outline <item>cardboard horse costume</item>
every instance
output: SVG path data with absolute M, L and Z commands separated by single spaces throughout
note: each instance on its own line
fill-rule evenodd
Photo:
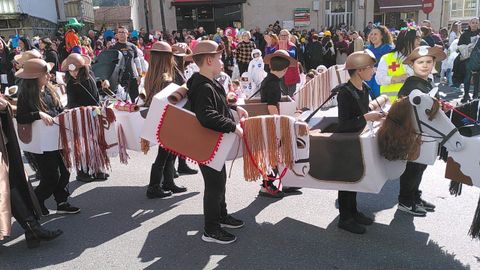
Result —
M 155 95 L 151 103 L 149 110 L 142 132 L 142 137 L 148 141 L 157 143 L 165 149 L 177 155 L 188 159 L 198 163 L 206 165 L 218 171 L 220 171 L 224 165 L 225 161 L 235 142 L 237 136 L 233 133 L 220 133 L 203 127 L 198 121 L 193 113 L 183 108 L 186 102 L 184 91 L 181 87 L 172 83 Z M 181 99 L 180 103 L 177 99 Z

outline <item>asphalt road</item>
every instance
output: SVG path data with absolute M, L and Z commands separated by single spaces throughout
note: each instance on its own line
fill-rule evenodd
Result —
M 42 242 L 40 248 L 28 250 L 19 224 L 15 223 L 12 237 L 0 243 L 0 269 L 168 269 L 423 269 L 480 269 L 480 241 L 470 239 L 467 234 L 480 193 L 477 188 L 465 187 L 461 197 L 452 197 L 448 191 L 449 182 L 443 176 L 445 164 L 439 161 L 427 169 L 421 188 L 424 192 L 424 198 L 436 204 L 438 210 L 424 218 L 415 218 L 397 210 L 398 180 L 387 182 L 380 194 L 359 194 L 358 205 L 363 212 L 375 216 L 375 222 L 364 235 L 354 235 L 337 228 L 338 214 L 335 191 L 303 189 L 303 194 L 277 199 L 257 197 L 258 183 L 248 183 L 243 180 L 242 160 L 236 161 L 227 185 L 227 202 L 229 211 L 246 222 L 246 227 L 233 231 L 238 237 L 238 242 L 230 245 L 221 245 L 203 242 L 200 238 L 203 226 L 202 206 L 203 182 L 200 175 L 180 177 L 176 182 L 188 187 L 188 192 L 165 199 L 148 200 L 145 195 L 150 165 L 156 154 L 155 148 L 146 156 L 140 153 L 130 153 L 131 158 L 128 165 L 122 165 L 115 157 L 110 179 L 104 182 L 82 183 L 75 181 L 72 175 L 69 187 L 72 194 L 70 202 L 83 210 L 80 214 L 69 216 L 52 215 L 41 220 L 47 228 L 61 228 L 65 234 L 51 242 Z M 54 202 L 51 198 L 46 205 L 54 210 Z

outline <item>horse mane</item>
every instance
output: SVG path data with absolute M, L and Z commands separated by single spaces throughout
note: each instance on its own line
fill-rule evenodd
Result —
M 416 158 L 415 156 L 419 153 L 421 141 L 421 136 L 416 132 L 414 119 L 412 118 L 413 110 L 408 97 L 404 97 L 397 100 L 392 106 L 389 111 L 386 119 L 378 131 L 377 136 L 380 155 L 391 161 L 394 160 L 412 160 Z M 432 118 L 436 113 L 433 114 L 429 114 Z M 433 108 L 431 113 L 435 110 Z
M 268 170 L 275 168 L 279 165 L 283 165 L 287 167 L 292 168 L 295 158 L 295 152 L 294 147 L 297 143 L 292 143 L 292 138 L 296 138 L 296 134 L 292 134 L 291 119 L 287 116 L 273 116 L 267 115 L 247 118 L 244 123 L 244 133 L 245 141 L 243 154 L 244 166 L 244 176 L 246 181 L 254 181 L 262 178 L 266 179 Z M 298 131 L 298 135 L 308 133 L 308 128 L 301 126 Z M 277 125 L 279 125 L 280 134 L 277 137 Z

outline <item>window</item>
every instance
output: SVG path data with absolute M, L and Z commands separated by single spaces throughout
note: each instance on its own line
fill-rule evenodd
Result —
M 454 17 L 458 18 L 465 17 L 472 17 L 477 16 L 477 14 L 478 0 L 452 0 L 451 2 L 451 6 L 450 17 Z

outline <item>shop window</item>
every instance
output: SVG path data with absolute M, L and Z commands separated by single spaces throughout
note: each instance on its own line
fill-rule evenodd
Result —
M 8 28 L 8 24 L 7 20 L 0 20 L 0 28 L 4 28 L 2 29 Z

